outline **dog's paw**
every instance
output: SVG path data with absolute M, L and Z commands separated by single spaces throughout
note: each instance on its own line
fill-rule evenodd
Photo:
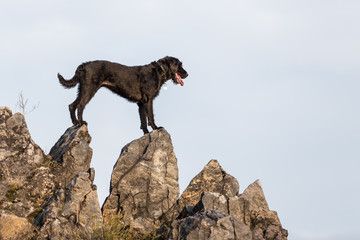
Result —
M 141 127 L 142 131 L 143 129 L 144 135 L 148 133 L 149 133 L 148 129 L 145 127 L 146 128 Z
M 79 125 L 84 125 L 88 126 L 88 123 L 85 121 L 81 121 L 81 124 Z

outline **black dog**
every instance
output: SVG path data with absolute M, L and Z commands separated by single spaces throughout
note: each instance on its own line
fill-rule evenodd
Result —
M 99 88 L 104 86 L 113 92 L 127 99 L 132 102 L 138 102 L 141 125 L 140 128 L 143 130 L 144 134 L 148 133 L 147 124 L 154 129 L 158 129 L 154 122 L 153 105 L 153 100 L 159 93 L 161 87 L 167 80 L 172 79 L 175 84 L 184 84 L 181 78 L 186 78 L 188 75 L 182 66 L 182 64 L 177 58 L 171 57 L 166 57 L 143 66 L 137 66 L 129 67 L 116 63 L 105 61 L 94 61 L 81 64 L 77 69 L 73 78 L 69 80 L 65 80 L 59 73 L 58 76 L 60 83 L 66 88 L 72 88 L 79 82 L 78 95 L 75 101 L 69 105 L 70 114 L 73 124 L 78 125 L 87 124 L 82 117 L 85 106 L 92 98 Z M 78 119 L 76 118 L 75 113 L 77 108 Z

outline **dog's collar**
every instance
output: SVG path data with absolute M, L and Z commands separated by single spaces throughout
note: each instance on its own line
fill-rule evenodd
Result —
M 164 72 L 166 72 L 164 68 L 161 63 L 160 64 L 157 60 L 156 62 L 160 67 L 163 71 Z

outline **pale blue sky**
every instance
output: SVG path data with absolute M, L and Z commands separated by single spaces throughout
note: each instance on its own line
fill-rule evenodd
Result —
M 59 84 L 56 76 L 59 71 L 66 79 L 72 77 L 77 66 L 84 61 L 104 59 L 128 65 L 143 65 L 168 55 L 180 58 L 189 74 L 184 87 L 168 84 L 168 90 L 161 92 L 154 105 L 156 122 L 171 134 L 179 167 L 180 189 L 184 190 L 188 183 L 212 158 L 217 159 L 226 171 L 238 179 L 241 192 L 256 179 L 261 180 L 270 208 L 277 211 L 283 225 L 289 232 L 289 240 L 318 240 L 357 239 L 360 234 L 360 190 L 359 164 L 360 156 L 360 23 L 360 1 L 347 0 L 203 1 L 136 0 L 132 1 L 52 1 L 38 0 L 32 1 L 2 0 L 0 4 L 0 105 L 11 107 L 14 112 L 19 92 L 29 99 L 29 105 L 41 103 L 35 111 L 25 116 L 34 141 L 48 152 L 64 131 L 71 126 L 68 105 L 76 98 L 76 88 L 67 91 Z M 132 140 L 142 136 L 136 104 L 132 104 L 104 89 L 100 90 L 84 111 L 84 118 L 89 124 L 89 131 L 92 138 L 93 157 L 92 164 L 96 172 L 96 182 L 101 203 L 108 194 L 110 174 L 123 146 Z

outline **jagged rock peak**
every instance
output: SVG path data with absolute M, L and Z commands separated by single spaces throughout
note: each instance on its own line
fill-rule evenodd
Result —
M 52 192 L 55 186 L 54 181 L 54 177 L 46 166 L 48 162 L 47 158 L 44 153 L 37 144 L 35 144 L 30 135 L 23 115 L 19 113 L 12 114 L 11 110 L 6 107 L 0 107 L 0 214 L 15 214 L 16 216 L 31 219 L 36 215 L 41 204 Z
M 78 127 L 73 126 L 68 129 L 51 150 L 50 155 L 46 156 L 39 146 L 35 144 L 30 135 L 23 115 L 19 113 L 12 114 L 11 110 L 6 107 L 0 107 L 0 239 L 8 240 L 27 239 L 52 239 L 63 239 L 61 235 L 68 239 L 89 239 L 95 236 L 95 232 L 101 236 L 102 222 L 102 217 L 97 195 L 96 188 L 92 183 L 94 179 L 94 170 L 89 168 L 92 154 L 92 150 L 89 146 L 91 138 L 87 131 L 86 126 Z
M 237 180 L 232 176 L 224 171 L 220 165 L 217 160 L 210 160 L 208 164 L 204 167 L 202 171 L 193 178 L 188 186 L 181 195 L 179 199 L 166 214 L 162 216 L 162 222 L 166 222 L 171 221 L 177 218 L 184 207 L 189 206 L 195 206 L 199 201 L 203 192 L 215 192 L 229 197 L 236 196 L 239 190 L 239 185 Z
M 67 129 L 63 135 L 59 139 L 51 149 L 49 154 L 52 158 L 54 163 L 53 168 L 54 175 L 58 176 L 58 181 L 59 187 L 65 187 L 76 174 L 80 172 L 86 172 L 89 170 L 93 151 L 89 145 L 91 141 L 91 137 L 88 132 L 86 124 L 81 126 L 73 126 Z
M 162 219 L 165 224 L 158 232 L 161 236 L 167 236 L 160 239 L 195 239 L 216 239 L 225 227 L 216 221 L 212 223 L 211 227 L 212 231 L 205 232 L 197 225 L 202 223 L 208 217 L 207 213 L 216 210 L 227 216 L 231 216 L 239 222 L 244 236 L 239 238 L 239 235 L 234 234 L 236 231 L 222 235 L 228 239 L 247 239 L 247 232 L 251 232 L 253 239 L 266 240 L 286 240 L 288 233 L 282 226 L 276 212 L 270 211 L 263 192 L 260 181 L 258 180 L 248 186 L 242 194 L 238 194 L 239 186 L 237 180 L 233 177 L 225 172 L 216 160 L 211 160 L 197 176 L 192 179 L 189 185 L 182 194 L 180 198 Z M 183 234 L 179 234 L 179 228 Z M 193 222 L 199 223 L 193 225 Z
M 87 127 L 86 125 L 79 126 L 75 125 L 66 130 L 65 132 L 51 149 L 50 151 L 50 155 L 55 156 L 53 160 L 58 162 L 62 162 L 64 161 L 63 157 L 67 157 L 65 156 L 64 155 L 69 148 L 77 144 L 79 144 L 79 142 L 83 142 L 83 144 L 90 144 L 91 140 L 91 137 L 88 132 Z
M 11 179 L 11 177 L 19 175 L 24 176 L 31 170 L 38 167 L 43 163 L 45 155 L 38 145 L 35 144 L 30 135 L 23 115 L 19 113 L 13 115 L 10 109 L 6 107 L 0 107 L 0 172 L 0 179 Z
M 237 195 L 239 190 L 239 185 L 237 180 L 232 176 L 224 171 L 220 165 L 218 161 L 213 159 L 209 161 L 209 162 L 199 174 L 192 179 L 188 187 L 184 191 L 181 196 L 181 197 L 186 205 L 193 205 L 198 202 L 203 191 L 216 192 L 226 195 L 230 197 Z
M 102 208 L 103 213 L 106 222 L 107 217 L 119 214 L 124 214 L 124 219 L 126 223 L 130 223 L 135 230 L 143 234 L 154 229 L 154 227 L 159 226 L 159 219 L 174 203 L 179 196 L 178 173 L 177 160 L 173 148 L 170 136 L 165 129 L 158 129 L 128 144 L 122 149 L 121 154 L 114 167 L 111 179 L 110 194 L 107 198 Z

